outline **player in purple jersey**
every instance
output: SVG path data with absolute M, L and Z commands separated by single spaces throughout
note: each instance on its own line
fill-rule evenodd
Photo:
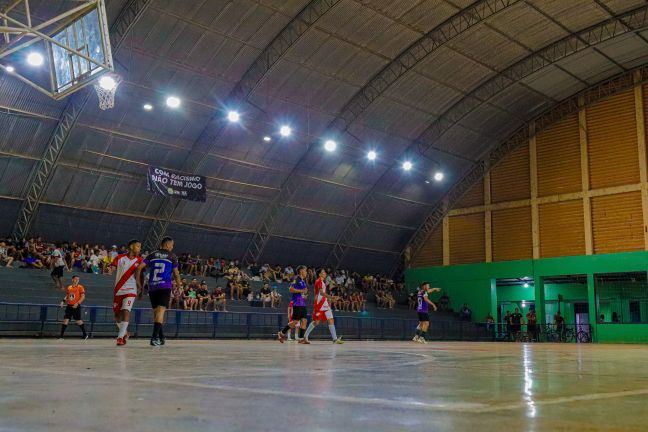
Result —
M 286 332 L 297 327 L 299 327 L 298 331 L 299 343 L 304 343 L 304 334 L 307 323 L 307 313 L 305 296 L 308 294 L 308 288 L 306 280 L 307 276 L 307 270 L 306 266 L 299 266 L 297 269 L 298 277 L 290 284 L 291 301 L 293 305 L 293 310 L 291 320 L 277 335 L 280 342 L 284 343 Z
M 440 288 L 431 288 L 428 282 L 423 282 L 420 286 L 417 295 L 417 311 L 419 324 L 416 331 L 413 341 L 420 343 L 426 343 L 425 336 L 429 327 L 429 312 L 430 306 L 435 312 L 437 308 L 433 302 L 429 300 L 428 295 L 434 292 L 441 292 Z
M 178 287 L 183 285 L 178 268 L 179 266 L 177 257 L 172 252 L 174 245 L 173 239 L 169 237 L 164 237 L 160 244 L 160 248 L 147 256 L 138 267 L 136 271 L 136 282 L 138 285 L 138 291 L 141 295 L 142 289 L 142 282 L 141 273 L 147 266 L 150 269 L 148 279 L 149 295 L 154 315 L 154 325 L 152 337 L 150 342 L 151 346 L 159 346 L 165 344 L 165 340 L 163 328 L 164 320 L 166 309 L 169 305 L 174 279 Z

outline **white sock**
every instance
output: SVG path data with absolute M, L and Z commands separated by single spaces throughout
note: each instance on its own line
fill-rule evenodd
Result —
M 308 339 L 310 334 L 314 330 L 315 326 L 312 321 L 311 322 L 308 327 L 305 333 L 305 339 Z
M 126 321 L 122 321 L 119 325 L 119 332 L 118 336 L 119 338 L 123 338 L 126 334 L 128 325 L 129 323 Z
M 334 324 L 329 324 L 329 330 L 331 334 L 333 341 L 337 340 L 337 338 L 336 329 Z
M 117 322 L 115 323 L 118 329 L 118 332 L 121 328 L 121 322 Z

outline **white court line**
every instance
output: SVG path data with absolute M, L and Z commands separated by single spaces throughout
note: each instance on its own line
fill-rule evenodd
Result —
M 170 382 L 159 379 L 116 375 L 77 373 L 34 368 L 29 368 L 28 372 L 56 375 L 103 379 L 112 381 L 117 380 L 132 382 L 132 381 L 169 386 L 181 386 L 244 393 L 319 400 L 367 405 L 377 405 L 390 408 L 468 413 L 488 413 L 520 409 L 528 408 L 528 401 L 509 402 L 492 404 L 461 402 L 431 403 L 416 401 L 407 401 L 377 398 L 369 398 L 348 396 L 290 392 L 286 391 L 211 384 L 180 382 Z M 535 406 L 544 406 L 562 404 L 573 402 L 602 400 L 634 396 L 648 395 L 648 388 L 615 392 L 599 393 L 561 397 L 550 399 L 533 400 Z M 22 367 L 0 365 L 0 369 L 15 369 L 22 370 Z

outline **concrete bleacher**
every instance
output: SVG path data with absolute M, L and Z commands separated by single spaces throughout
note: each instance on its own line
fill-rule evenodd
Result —
M 49 270 L 25 269 L 7 269 L 0 266 L 0 302 L 15 303 L 57 304 L 64 298 L 64 293 L 55 288 Z M 80 282 L 86 289 L 86 305 L 99 306 L 112 306 L 114 276 L 89 274 L 77 272 L 71 273 L 66 272 L 64 276 L 64 285 L 70 284 L 73 273 L 80 276 Z M 278 309 L 254 307 L 250 305 L 248 301 L 229 301 L 229 292 L 225 292 L 228 298 L 228 310 L 232 312 L 250 312 L 281 313 L 285 312 L 289 297 L 289 283 L 272 283 L 282 295 L 282 305 Z M 367 316 L 389 318 L 414 318 L 416 313 L 399 304 L 395 309 L 389 310 L 376 308 L 375 303 L 371 299 L 367 304 L 367 311 L 363 313 L 346 312 L 340 311 L 336 312 L 336 316 Z M 210 277 L 203 278 L 197 277 L 207 281 L 210 290 L 217 286 L 225 287 L 227 280 Z M 453 313 L 436 313 L 431 315 L 431 319 L 437 321 L 455 321 Z M 262 286 L 261 282 L 251 281 L 253 291 L 258 292 Z M 193 276 L 182 276 L 190 280 Z

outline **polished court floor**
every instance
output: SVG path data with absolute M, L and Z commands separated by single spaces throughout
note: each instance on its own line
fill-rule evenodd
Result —
M 648 346 L 592 345 L 528 345 L 501 343 L 432 343 L 425 345 L 401 342 L 350 342 L 338 347 L 322 341 L 306 346 L 265 341 L 169 341 L 166 347 L 152 348 L 143 340 L 131 341 L 127 347 L 116 348 L 110 340 L 68 341 L 38 340 L 0 340 L 0 431 L 258 431 L 363 431 L 623 431 L 648 431 Z

